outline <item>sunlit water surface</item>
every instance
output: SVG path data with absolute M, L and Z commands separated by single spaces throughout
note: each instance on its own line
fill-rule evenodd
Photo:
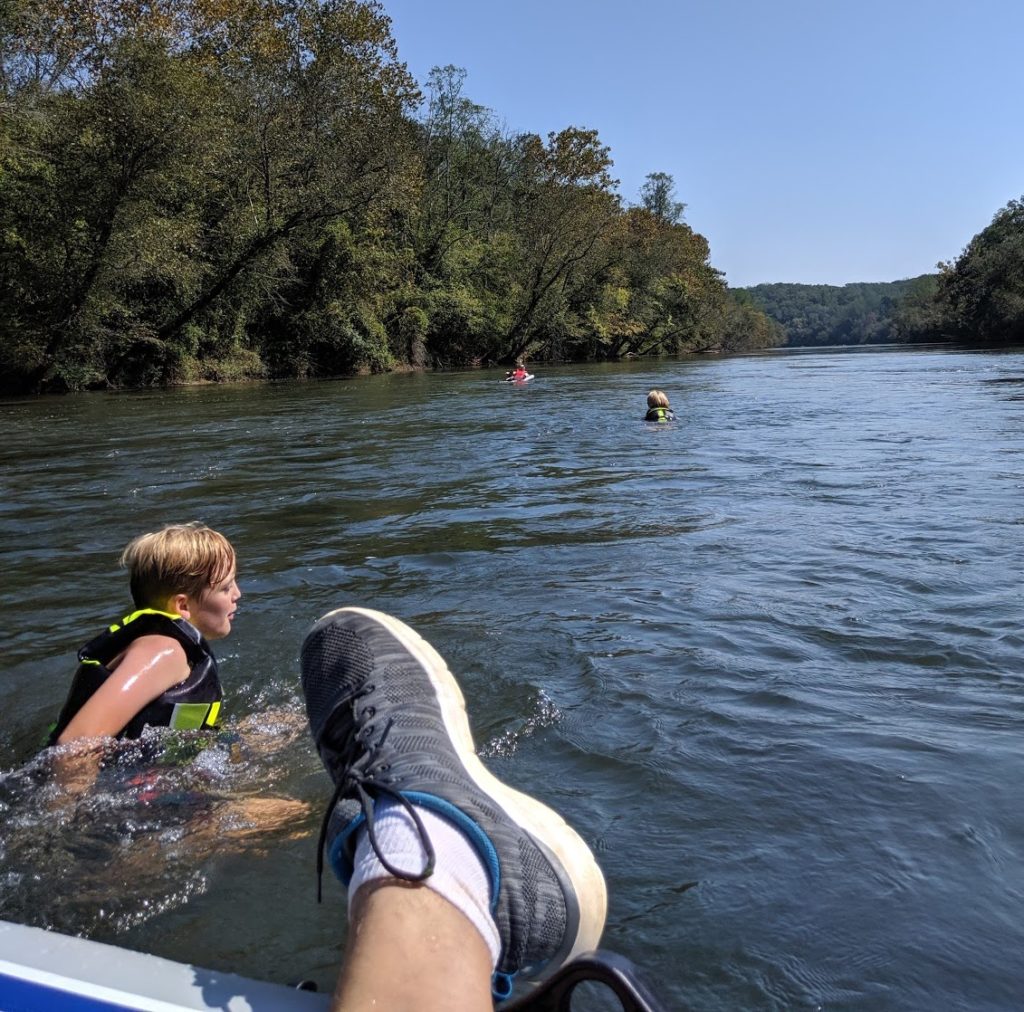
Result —
M 1024 354 L 877 350 L 546 369 L 528 387 L 506 387 L 494 371 L 2 402 L 0 527 L 5 605 L 0 752 L 0 916 L 264 979 L 334 984 L 345 917 L 340 891 L 328 882 L 324 904 L 315 904 L 314 835 L 329 786 L 302 728 L 296 661 L 303 632 L 321 612 L 349 602 L 393 612 L 428 636 L 461 679 L 481 753 L 500 777 L 559 808 L 593 846 L 609 880 L 610 910 L 604 945 L 635 960 L 670 1009 L 1011 1009 L 1024 995 L 1024 680 L 1021 675 L 1024 490 Z M 233 733 L 208 746 L 156 740 L 111 759 L 91 792 L 75 801 L 31 755 L 64 696 L 77 647 L 129 607 L 116 555 L 134 533 L 193 517 L 226 532 L 238 548 L 243 599 L 232 637 L 219 645 Z M 639 422 L 650 386 L 667 390 L 680 421 L 660 428 Z

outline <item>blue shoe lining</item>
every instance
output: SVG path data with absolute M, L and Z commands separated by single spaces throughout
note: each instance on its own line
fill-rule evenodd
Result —
M 469 840 L 483 862 L 491 883 L 491 907 L 492 916 L 496 911 L 500 885 L 500 866 L 496 850 L 488 835 L 459 808 L 446 800 L 430 794 L 409 791 L 400 793 L 413 804 L 435 812 L 451 821 Z M 347 852 L 347 843 L 366 822 L 365 814 L 361 813 L 348 823 L 332 842 L 328 856 L 329 862 L 338 879 L 348 888 L 354 870 L 352 861 Z M 516 975 L 495 971 L 492 976 L 492 996 L 497 1003 L 510 997 Z
M 422 792 L 411 791 L 400 793 L 413 804 L 434 812 L 451 821 L 470 841 L 484 865 L 490 880 L 490 907 L 492 915 L 496 912 L 501 880 L 500 865 L 497 853 L 491 840 L 478 824 L 467 816 L 461 809 L 442 798 Z M 347 851 L 347 843 L 366 822 L 365 814 L 361 813 L 349 822 L 331 843 L 328 859 L 335 874 L 345 887 L 349 886 L 354 869 L 351 858 Z

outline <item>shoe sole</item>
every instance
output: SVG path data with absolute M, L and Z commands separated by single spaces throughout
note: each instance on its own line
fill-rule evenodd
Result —
M 342 607 L 326 614 L 315 625 L 310 634 L 328 624 L 339 614 L 358 614 L 382 626 L 415 658 L 433 686 L 448 736 L 466 775 L 551 857 L 557 860 L 556 870 L 570 884 L 578 909 L 578 926 L 571 947 L 562 949 L 541 975 L 542 979 L 576 956 L 597 947 L 604 927 L 607 909 L 607 893 L 604 878 L 589 847 L 570 825 L 557 813 L 532 797 L 510 787 L 493 775 L 478 758 L 470 729 L 463 693 L 445 661 L 432 645 L 406 624 L 385 613 L 358 607 Z

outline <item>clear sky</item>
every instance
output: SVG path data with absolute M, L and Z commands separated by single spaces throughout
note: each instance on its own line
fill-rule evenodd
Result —
M 545 134 L 570 126 L 594 128 L 611 151 L 623 199 L 634 204 L 648 172 L 671 173 L 688 223 L 710 241 L 712 262 L 734 287 L 776 281 L 837 284 L 894 280 L 934 271 L 938 260 L 952 260 L 1010 199 L 1024 196 L 1024 0 L 382 0 L 403 60 L 422 86 L 433 66 L 455 65 L 466 70 L 465 97 L 491 109 L 510 131 Z

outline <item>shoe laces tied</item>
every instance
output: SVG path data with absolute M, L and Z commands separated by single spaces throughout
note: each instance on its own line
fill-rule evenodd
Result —
M 345 796 L 358 798 L 365 820 L 369 843 L 381 864 L 393 877 L 411 882 L 421 882 L 430 877 L 435 869 L 436 855 L 430 838 L 414 805 L 398 790 L 392 786 L 393 779 L 380 776 L 390 768 L 387 764 L 375 762 L 394 723 L 389 719 L 378 739 L 372 744 L 369 740 L 375 725 L 363 725 L 360 719 L 369 710 L 372 717 L 373 708 L 365 708 L 356 716 L 357 695 L 353 700 L 353 711 L 358 727 L 347 750 L 340 756 L 340 766 L 345 772 L 339 780 L 329 801 L 321 824 L 317 854 L 317 903 L 322 901 L 322 880 L 327 834 L 331 816 L 337 803 Z M 420 872 L 410 872 L 396 867 L 385 856 L 377 840 L 374 821 L 374 801 L 383 796 L 401 805 L 412 819 L 426 856 L 424 867 Z M 374 690 L 370 687 L 358 696 Z

